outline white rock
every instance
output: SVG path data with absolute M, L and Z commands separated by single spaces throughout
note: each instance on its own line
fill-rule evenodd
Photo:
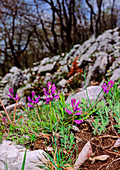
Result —
M 90 102 L 94 102 L 97 98 L 102 89 L 102 87 L 98 86 L 91 86 L 87 88 L 87 90 Z M 83 98 L 88 101 L 87 94 L 86 95 L 86 90 L 82 90 L 84 91 L 79 92 L 74 95 L 70 97 L 69 96 L 65 103 L 71 103 L 71 99 L 76 99 L 76 103 L 77 102 L 80 100 L 81 102 L 82 98 Z M 99 97 L 99 100 L 100 98 L 103 94 L 102 92 Z
M 14 73 L 20 70 L 15 66 L 13 66 L 9 71 L 9 72 Z
M 45 72 L 52 71 L 56 63 L 55 61 L 53 64 L 46 64 L 45 66 L 41 66 L 38 71 L 39 75 L 41 72 Z
M 66 87 L 65 86 L 67 82 L 67 80 L 63 79 L 58 83 L 58 86 L 62 87 Z
M 45 58 L 42 60 L 40 65 L 44 65 L 48 63 L 50 59 L 48 57 L 46 58 Z
M 25 148 L 24 147 L 20 147 L 20 145 L 16 145 L 10 141 L 3 141 L 3 142 L 0 146 L 0 170 L 5 170 L 6 168 L 5 169 L 6 159 L 7 161 L 8 169 L 11 170 L 20 170 L 22 166 L 23 159 L 25 151 Z M 44 156 L 43 153 L 46 154 L 43 150 L 39 149 L 40 150 L 31 151 L 30 152 L 28 148 L 27 152 L 26 156 L 25 169 L 26 170 L 39 170 L 41 169 L 36 166 L 37 165 L 42 165 L 44 164 L 37 159 L 39 158 L 43 160 L 43 162 L 46 162 L 47 161 Z
M 114 81 L 118 81 L 116 80 L 120 79 L 120 67 L 118 68 L 113 71 L 113 75 L 111 76 L 110 80 Z

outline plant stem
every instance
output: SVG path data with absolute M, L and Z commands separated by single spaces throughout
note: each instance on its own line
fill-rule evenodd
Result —
M 12 123 L 12 122 L 10 118 L 4 105 L 1 99 L 0 100 L 0 101 L 5 112 L 10 123 L 11 125 Z
M 72 122 L 72 127 L 73 125 L 74 119 L 74 115 L 75 113 L 73 111 Z
M 15 105 L 14 110 L 13 121 L 13 125 L 15 123 L 15 119 L 16 109 L 18 101 L 17 99 Z

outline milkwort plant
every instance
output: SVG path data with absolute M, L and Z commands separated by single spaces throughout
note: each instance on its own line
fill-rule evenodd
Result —
M 96 134 L 100 135 L 107 130 L 108 123 L 109 124 L 110 124 L 115 134 L 120 133 L 120 89 L 118 88 L 119 82 L 115 83 L 111 80 L 107 83 L 109 84 L 104 83 L 102 86 L 104 94 L 104 98 L 106 99 L 106 103 L 103 101 L 102 101 L 98 103 L 97 102 L 97 106 L 101 108 L 100 109 L 96 111 L 96 113 L 94 123 L 92 123 L 94 128 L 94 132 L 93 130 L 94 135 Z M 115 88 L 112 88 L 113 87 Z
M 89 118 L 90 115 L 96 112 L 96 113 L 99 112 L 100 106 L 96 104 L 98 104 L 100 102 L 107 92 L 108 94 L 110 90 L 113 87 L 114 83 L 111 79 L 108 83 L 109 84 L 104 83 L 102 86 L 103 91 L 104 93 L 100 99 L 98 100 L 99 97 L 102 91 L 101 89 L 101 91 L 97 98 L 97 99 L 93 105 L 92 106 L 88 97 L 88 100 L 90 105 L 90 109 L 87 105 L 87 101 L 86 103 L 84 103 L 88 109 L 86 110 L 88 111 L 86 111 L 79 107 L 79 104 L 82 102 L 78 101 L 76 105 L 76 99 L 72 99 L 71 102 L 72 107 L 72 111 L 67 109 L 67 108 L 66 106 L 65 110 L 68 114 L 72 115 L 72 126 L 74 121 L 75 123 L 80 124 L 84 121 L 82 120 L 87 120 L 85 119 Z M 103 130 L 104 128 L 105 130 L 105 126 L 108 125 L 108 119 L 107 117 L 103 119 L 102 120 L 102 132 Z M 98 127 L 98 119 L 95 119 L 95 123 L 92 124 L 95 125 L 95 129 L 97 125 Z M 76 117 L 80 116 L 78 117 L 81 117 L 77 120 L 75 120 Z M 82 101 L 84 102 L 84 98 Z M 81 106 L 83 106 L 82 104 Z M 96 107 L 97 106 L 97 109 Z
M 50 110 L 49 114 L 50 118 L 49 116 L 50 122 L 50 128 L 52 131 L 53 127 L 53 123 L 54 125 L 57 121 L 57 116 L 55 112 L 54 111 L 51 106 L 51 102 L 55 100 L 55 99 L 59 99 L 60 91 L 59 91 L 57 95 L 56 88 L 55 84 L 52 85 L 51 82 L 48 82 L 47 85 L 47 89 L 45 88 L 43 88 L 43 91 L 45 96 L 46 104 L 49 104 L 50 106 Z
M 28 96 L 28 103 L 27 107 L 23 108 L 19 103 L 19 96 L 17 93 L 14 98 L 13 92 L 13 88 L 9 90 L 9 97 L 16 101 L 15 102 L 21 106 L 23 110 L 26 114 L 23 116 L 17 118 L 16 113 L 16 106 L 14 110 L 13 118 L 8 114 L 0 98 L 0 101 L 5 111 L 5 115 L 4 116 L 1 112 L 0 114 L 1 120 L 0 118 L 1 124 L 1 126 L 4 126 L 8 128 L 7 124 L 8 126 L 9 124 L 9 133 L 8 137 L 9 139 L 12 134 L 12 140 L 14 140 L 13 135 L 14 133 L 17 134 L 21 135 L 21 140 L 23 140 L 23 143 L 29 139 L 29 141 L 35 141 L 41 132 L 44 133 L 52 133 L 50 132 L 55 131 L 57 132 L 62 134 L 62 143 L 67 138 L 63 136 L 66 135 L 61 133 L 62 129 L 63 126 L 70 135 L 70 131 L 74 123 L 80 124 L 82 123 L 94 113 L 96 115 L 100 115 L 95 117 L 95 121 L 98 117 L 99 119 L 97 124 L 96 122 L 97 126 L 99 123 L 105 126 L 100 126 L 96 128 L 96 124 L 93 124 L 94 129 L 95 129 L 101 132 L 104 130 L 107 125 L 104 124 L 105 121 L 109 120 L 109 117 L 108 108 L 112 110 L 111 111 L 112 117 L 118 122 L 116 125 L 118 129 L 119 127 L 119 113 L 115 113 L 115 109 L 118 110 L 116 104 L 115 106 L 115 102 L 118 100 L 117 95 L 118 88 L 117 90 L 116 86 L 113 81 L 109 81 L 107 85 L 104 83 L 102 87 L 104 92 L 103 96 L 92 105 L 88 106 L 85 100 L 83 98 L 82 100 L 77 102 L 75 98 L 71 100 L 71 107 L 67 105 L 69 104 L 65 104 L 65 98 L 62 93 L 58 92 L 57 94 L 56 88 L 54 83 L 52 86 L 51 82 L 48 82 L 46 90 L 44 87 L 43 91 L 45 96 L 46 103 L 42 102 L 41 106 L 38 105 L 40 101 L 40 95 L 36 96 L 34 90 L 31 94 L 31 96 Z M 101 106 L 100 102 L 103 97 L 106 97 L 109 107 L 105 106 L 105 110 L 101 111 L 102 106 Z M 15 137 L 16 141 L 21 142 L 18 135 L 16 136 Z M 114 90 L 111 91 L 113 85 L 116 89 L 116 91 Z M 69 147 L 69 143 L 65 146 L 65 148 Z M 113 112 L 112 105 L 114 103 L 114 110 Z M 71 125 L 71 128 L 67 128 L 70 127 L 67 125 Z M 107 97 L 109 98 L 110 96 L 110 100 L 107 99 Z M 27 136 L 25 139 L 24 135 L 24 133 L 26 137 Z M 116 98 L 114 97 L 112 96 L 116 96 Z M 3 131 L 2 134 L 3 136 Z
M 0 100 L 5 112 L 5 116 L 0 112 L 0 118 L 1 116 L 0 122 L 2 133 L 0 131 L 1 137 L 3 134 L 3 130 L 6 130 L 8 127 L 10 135 L 8 137 L 12 136 L 12 140 L 18 141 L 20 144 L 19 136 L 21 136 L 21 139 L 24 145 L 25 141 L 35 141 L 41 132 L 46 133 L 55 131 L 61 135 L 61 149 L 55 150 L 53 157 L 49 156 L 50 164 L 57 168 L 62 166 L 66 166 L 65 162 L 69 160 L 64 157 L 63 149 L 70 151 L 72 147 L 71 144 L 75 145 L 74 140 L 74 136 L 72 136 L 70 132 L 71 128 L 74 123 L 80 124 L 84 122 L 88 118 L 89 118 L 92 113 L 96 121 L 93 124 L 94 130 L 94 134 L 100 134 L 104 131 L 106 127 L 110 121 L 112 125 L 112 118 L 117 122 L 112 126 L 117 129 L 119 133 L 120 129 L 120 117 L 119 110 L 120 104 L 119 106 L 120 100 L 119 102 L 120 91 L 117 86 L 119 84 L 112 82 L 114 81 L 110 81 L 103 84 L 102 88 L 104 93 L 102 97 L 98 101 L 99 95 L 95 103 L 88 106 L 85 100 L 83 99 L 77 102 L 75 98 L 71 100 L 71 109 L 65 102 L 65 98 L 62 93 L 58 92 L 57 94 L 55 85 L 48 82 L 46 90 L 44 87 L 43 91 L 45 96 L 46 103 L 43 102 L 39 108 L 38 104 L 40 100 L 40 95 L 36 96 L 34 90 L 31 94 L 31 96 L 28 96 L 28 104 L 26 108 L 21 107 L 26 114 L 26 116 L 22 116 L 17 119 L 16 112 L 16 106 L 14 110 L 13 119 L 7 112 L 3 104 L 1 98 Z M 19 96 L 17 93 L 14 98 L 13 89 L 9 89 L 9 97 L 16 101 L 16 105 L 19 104 Z M 106 98 L 107 105 L 100 100 L 104 97 Z M 72 137 L 68 138 L 67 137 L 69 133 Z M 16 134 L 14 139 L 12 134 Z M 27 138 L 23 137 L 27 135 Z

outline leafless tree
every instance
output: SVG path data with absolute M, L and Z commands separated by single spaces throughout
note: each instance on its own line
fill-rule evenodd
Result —
M 1 43 L 2 45 L 0 49 L 0 53 L 3 55 L 4 53 L 5 60 L 6 62 L 6 58 L 11 58 L 14 65 L 15 65 L 20 68 L 22 67 L 21 63 L 21 56 L 26 50 L 30 41 L 33 31 L 30 29 L 24 21 L 24 17 L 26 14 L 27 10 L 23 0 L 1 0 L 1 4 L 0 13 L 1 17 L 0 19 L 1 25 L 0 23 L 1 39 Z

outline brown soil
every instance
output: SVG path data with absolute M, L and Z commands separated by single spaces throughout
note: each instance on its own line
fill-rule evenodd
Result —
M 110 157 L 106 160 L 104 161 L 96 160 L 93 164 L 89 159 L 85 162 L 83 164 L 79 169 L 80 170 L 120 170 L 120 147 L 115 147 L 117 148 L 110 149 L 114 144 L 119 137 L 120 139 L 120 134 L 116 134 L 112 129 L 110 125 L 107 130 L 104 134 L 100 135 L 93 135 L 91 125 L 88 123 L 85 122 L 77 126 L 79 127 L 80 132 L 74 132 L 75 138 L 76 136 L 77 149 L 77 153 L 79 154 L 86 143 L 90 140 L 92 142 L 90 142 L 91 144 L 93 153 L 91 157 L 93 158 L 94 157 L 102 155 L 107 155 Z M 46 150 L 45 143 L 45 138 L 47 139 L 47 146 L 51 146 L 52 148 L 52 141 L 49 139 L 50 135 L 48 135 L 49 137 L 47 137 L 41 138 L 35 141 L 35 143 L 32 143 L 31 146 L 31 150 L 42 149 Z M 74 151 L 73 156 L 73 160 L 75 160 L 76 155 L 76 151 Z M 60 148 L 60 144 L 58 139 L 57 142 L 58 140 L 58 148 Z M 58 137 L 59 139 L 59 135 L 58 133 Z M 51 135 L 52 137 L 52 134 Z

